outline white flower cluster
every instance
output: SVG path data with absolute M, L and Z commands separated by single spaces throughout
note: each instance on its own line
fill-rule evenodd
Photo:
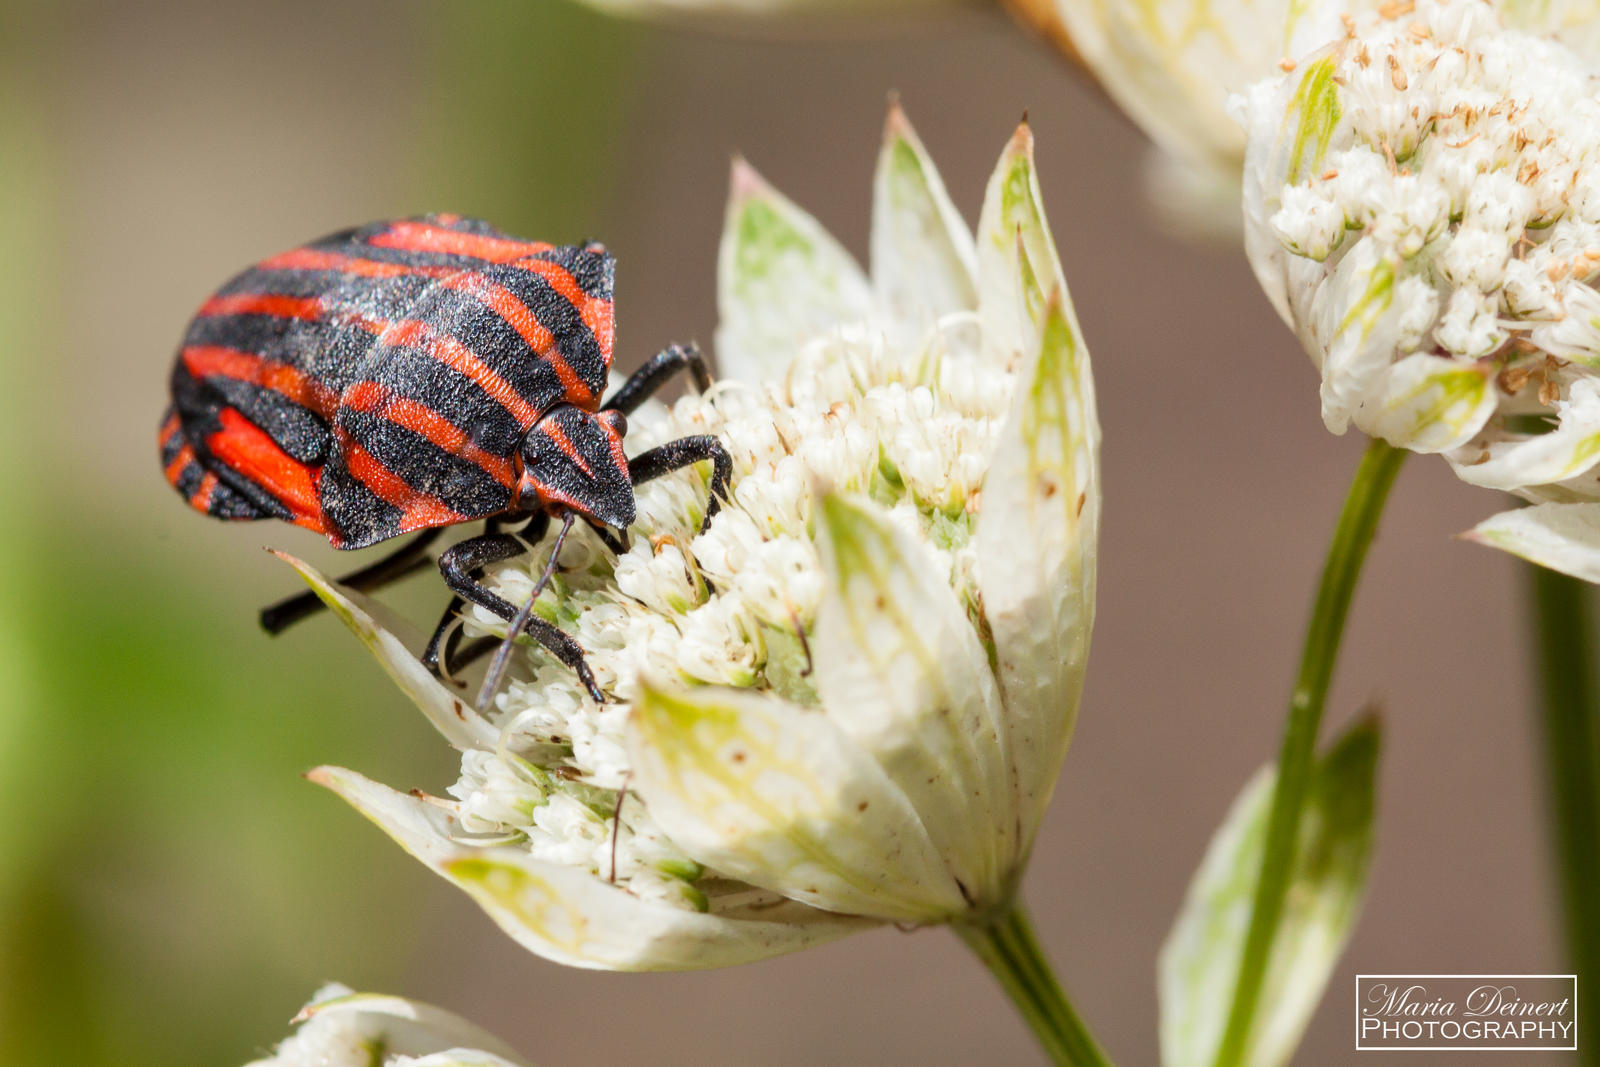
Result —
M 934 167 L 898 109 L 891 110 L 875 186 L 870 280 L 820 224 L 737 164 L 719 266 L 718 362 L 728 377 L 705 394 L 642 409 L 629 421 L 630 454 L 685 435 L 716 434 L 733 460 L 730 498 L 703 532 L 710 472 L 678 471 L 637 487 L 637 519 L 620 554 L 584 526 L 576 527 L 533 611 L 577 640 L 606 702 L 596 705 L 568 668 L 531 645 L 528 679 L 510 682 L 483 716 L 437 681 L 351 595 L 296 564 L 462 755 L 462 775 L 445 797 L 399 793 L 338 767 L 313 772 L 434 869 L 471 894 L 510 934 L 537 953 L 575 965 L 623 970 L 715 967 L 794 950 L 879 922 L 964 922 L 1010 900 L 1071 738 L 1092 628 L 1099 503 L 1098 430 L 1090 368 L 1038 196 L 1030 132 L 1019 128 L 991 177 L 976 240 L 952 206 Z M 549 542 L 485 578 L 510 602 L 526 602 L 552 551 Z M 480 611 L 465 616 L 469 634 L 504 633 L 502 621 Z
M 614 700 L 597 707 L 565 665 L 535 646 L 533 679 L 512 684 L 495 700 L 503 743 L 493 752 L 465 752 L 462 780 L 453 787 L 462 828 L 475 836 L 519 840 L 535 857 L 585 868 L 637 894 L 700 908 L 706 901 L 691 885 L 704 873 L 665 838 L 636 797 L 617 804 L 629 774 L 624 732 L 642 677 L 770 690 L 800 705 L 817 705 L 804 636 L 813 628 L 825 583 L 814 527 L 814 485 L 868 496 L 886 509 L 896 526 L 928 548 L 943 574 L 975 612 L 973 516 L 994 443 L 1009 407 L 1013 373 L 979 363 L 972 324 L 958 319 L 910 346 L 891 346 L 881 330 L 856 323 L 807 344 L 789 369 L 786 382 L 762 387 L 723 382 L 712 393 L 642 410 L 631 420 L 627 446 L 632 453 L 684 435 L 712 433 L 727 443 L 734 465 L 731 500 L 704 533 L 699 532 L 708 488 L 705 478 L 669 477 L 641 486 L 629 551 L 615 558 L 587 528 L 577 527 L 563 550 L 559 576 L 543 594 L 535 612 L 575 635 L 599 684 Z M 489 580 L 513 604 L 525 600 L 548 558 L 548 544 Z M 469 634 L 504 633 L 504 621 L 482 610 L 468 616 Z
M 1252 90 L 1242 104 L 1249 137 L 1245 182 L 1247 249 L 1262 285 L 1322 370 L 1322 412 L 1329 429 L 1342 433 L 1349 424 L 1413 451 L 1443 453 L 1463 480 L 1541 501 L 1600 501 L 1600 241 L 1600 75 L 1580 55 L 1552 39 L 1506 28 L 1488 0 L 1405 0 L 1347 20 L 1345 36 Z

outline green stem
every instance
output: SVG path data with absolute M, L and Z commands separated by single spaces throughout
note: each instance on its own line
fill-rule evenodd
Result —
M 954 929 L 999 982 L 1054 1064 L 1070 1067 L 1110 1067 L 1110 1062 L 1076 1013 L 1050 967 L 1020 901 L 1014 901 L 987 915 L 983 921 L 955 925 Z
M 1347 495 L 1326 559 L 1306 635 L 1285 725 L 1260 875 L 1256 885 L 1251 918 L 1227 1024 L 1215 1061 L 1216 1067 L 1236 1067 L 1242 1061 L 1284 904 L 1295 859 L 1302 814 L 1313 769 L 1319 725 L 1355 587 L 1393 482 L 1407 453 L 1374 438 L 1367 449 Z
M 1581 1035 L 1578 1044 L 1585 1064 L 1600 1064 L 1600 1048 L 1596 1048 L 1594 1013 L 1600 1006 L 1592 991 L 1600 976 L 1600 725 L 1600 704 L 1592 658 L 1594 649 L 1586 583 L 1540 567 L 1528 566 L 1534 649 L 1538 665 L 1553 846 L 1560 873 L 1570 967 L 1580 976 L 1578 1020 L 1589 1036 Z

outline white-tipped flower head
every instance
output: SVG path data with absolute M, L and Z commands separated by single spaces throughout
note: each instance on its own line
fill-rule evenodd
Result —
M 1281 77 L 1254 86 L 1244 104 L 1250 137 L 1245 185 L 1246 247 L 1263 287 L 1322 371 L 1322 416 L 1332 432 L 1350 425 L 1413 451 L 1443 453 L 1463 480 L 1541 501 L 1600 500 L 1600 270 L 1600 78 L 1576 52 L 1553 40 L 1507 28 L 1487 0 L 1418 0 L 1351 20 L 1346 34 Z
M 537 953 L 570 964 L 623 970 L 715 967 L 787 952 L 876 923 L 934 924 L 974 917 L 1009 900 L 1050 795 L 1075 722 L 1092 624 L 1099 506 L 1098 430 L 1088 361 L 1040 204 L 1028 129 L 1017 130 L 990 182 L 976 241 L 961 222 L 924 150 L 898 110 L 891 112 L 875 188 L 870 280 L 820 225 L 738 163 L 720 262 L 719 361 L 730 376 L 707 394 L 639 411 L 625 443 L 631 453 L 686 434 L 716 433 L 734 459 L 731 500 L 701 534 L 709 474 L 683 472 L 641 485 L 630 548 L 618 557 L 580 527 L 563 551 L 559 572 L 536 612 L 576 638 L 609 702 L 596 706 L 567 668 L 533 648 L 530 680 L 511 682 L 485 720 L 430 677 L 349 597 L 310 577 L 462 754 L 462 777 L 443 798 L 398 793 L 339 768 L 314 772 L 424 861 L 471 894 L 512 936 Z M 488 579 L 512 602 L 527 597 L 549 545 Z M 474 613 L 470 633 L 503 633 L 499 619 Z
M 1159 147 L 1148 175 L 1157 205 L 1172 220 L 1189 229 L 1217 233 L 1238 229 L 1237 197 L 1245 148 L 1245 135 L 1229 113 L 1229 96 L 1277 72 L 1287 63 L 1344 35 L 1343 19 L 1362 12 L 1387 11 L 1404 26 L 1413 21 L 1408 0 L 1007 0 L 1027 21 L 1053 28 L 1120 106 Z M 1501 0 L 1507 23 L 1536 32 L 1554 33 L 1591 56 L 1600 57 L 1600 5 L 1591 0 Z
M 458 1016 L 430 1005 L 386 995 L 355 993 L 337 984 L 324 986 L 294 1020 L 300 1028 L 279 1045 L 272 1056 L 254 1062 L 247 1067 L 527 1067 L 526 1063 L 499 1040 Z

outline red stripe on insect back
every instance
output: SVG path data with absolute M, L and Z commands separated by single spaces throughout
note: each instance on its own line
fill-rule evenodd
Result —
M 180 420 L 175 411 L 167 417 L 160 427 L 158 439 L 158 447 L 164 450 L 173 437 L 178 431 L 180 427 Z
M 313 321 L 321 317 L 323 308 L 318 298 L 299 298 L 276 294 L 237 293 L 212 296 L 197 312 L 199 317 L 256 314 Z
M 614 312 L 611 300 L 586 295 L 569 272 L 558 264 L 545 259 L 529 258 L 517 261 L 514 265 L 543 277 L 553 290 L 565 298 L 578 312 L 582 320 L 594 335 L 606 366 L 611 366 L 614 342 Z
M 466 521 L 466 517 L 436 498 L 418 491 L 347 436 L 341 435 L 345 468 L 379 499 L 399 509 L 403 513 L 398 527 L 401 532 L 446 525 Z
M 435 359 L 471 380 L 503 407 L 525 428 L 531 427 L 537 420 L 540 414 L 502 377 L 475 353 L 454 339 L 436 334 L 426 323 L 416 320 L 405 320 L 390 324 L 383 330 L 383 342 L 391 345 L 423 348 Z
M 465 232 L 415 221 L 402 221 L 394 224 L 387 230 L 368 239 L 372 246 L 404 250 L 469 256 L 491 262 L 503 263 L 550 250 L 553 246 L 540 242 L 528 242 Z
M 551 420 L 546 420 L 539 428 L 584 474 L 592 477 L 592 470 L 584 458 L 564 431 Z
M 329 532 L 324 521 L 316 487 L 317 468 L 310 467 L 293 459 L 266 433 L 233 408 L 223 406 L 216 415 L 223 428 L 207 437 L 206 446 L 213 456 L 276 498 L 293 513 L 293 522 L 325 535 Z
M 567 398 L 574 403 L 587 404 L 597 399 L 594 392 L 577 374 L 560 351 L 552 332 L 542 324 L 527 305 L 508 290 L 479 274 L 465 272 L 442 282 L 444 286 L 470 295 L 494 311 L 518 333 L 522 338 L 556 373 Z
M 341 404 L 354 410 L 375 413 L 395 424 L 426 439 L 444 451 L 470 461 L 505 488 L 512 489 L 516 480 L 510 460 L 484 451 L 475 444 L 467 433 L 444 417 L 419 401 L 397 396 L 377 382 L 363 381 L 348 387 L 341 397 Z
M 211 504 L 213 494 L 219 483 L 217 475 L 213 472 L 208 470 L 203 475 L 194 493 L 189 496 L 188 503 L 194 509 L 201 512 L 208 512 Z
M 459 268 L 449 267 L 397 264 L 361 258 L 338 253 L 306 248 L 299 248 L 272 257 L 257 264 L 257 269 L 265 271 L 282 270 L 307 270 L 336 271 L 361 277 L 378 279 L 411 276 L 444 277 L 456 272 Z
M 177 487 L 186 468 L 197 459 L 191 446 L 185 443 L 171 461 L 164 469 L 164 475 L 171 485 Z
M 181 351 L 181 358 L 188 371 L 197 378 L 221 377 L 253 384 L 276 392 L 298 404 L 325 417 L 331 417 L 337 403 L 337 396 L 324 385 L 295 367 L 251 353 L 218 346 L 188 346 Z

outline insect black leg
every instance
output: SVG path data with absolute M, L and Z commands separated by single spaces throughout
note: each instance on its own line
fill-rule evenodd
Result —
M 695 463 L 709 460 L 713 462 L 713 474 L 707 506 L 701 532 L 705 530 L 728 496 L 732 470 L 731 459 L 719 440 L 713 435 L 694 435 L 667 442 L 628 460 L 632 481 L 636 486 Z
M 509 667 L 509 659 L 517 634 L 528 630 L 538 598 L 551 580 L 559 564 L 560 552 L 577 516 L 570 510 L 565 513 L 561 529 L 555 539 L 547 564 L 526 601 L 512 620 L 507 632 L 486 672 L 475 703 L 480 710 L 486 709 Z M 597 695 L 596 703 L 604 703 Z
M 526 553 L 526 545 L 508 534 L 484 534 L 457 543 L 439 557 L 439 567 L 447 584 L 457 596 L 483 607 L 508 622 L 517 618 L 520 609 L 481 584 L 473 574 L 484 567 Z M 566 633 L 536 617 L 528 617 L 523 630 L 575 672 L 593 699 L 598 703 L 606 702 L 585 660 L 581 647 Z
M 422 656 L 422 664 L 435 676 L 447 679 L 494 649 L 500 640 L 492 637 L 479 637 L 462 644 L 463 631 L 456 623 L 465 601 L 461 596 L 454 594 L 445 608 Z M 539 511 L 528 518 L 517 534 L 530 545 L 539 542 L 548 530 L 549 515 Z M 486 522 L 486 533 L 498 534 L 517 521 L 494 518 Z
M 390 554 L 359 570 L 339 579 L 338 583 L 362 591 L 375 589 L 404 577 L 426 565 L 426 549 L 442 533 L 442 529 L 429 529 L 421 532 Z M 261 626 L 269 633 L 278 634 L 292 624 L 321 610 L 325 604 L 312 592 L 308 591 L 285 599 L 263 608 L 260 613 Z
M 678 371 L 687 369 L 694 379 L 697 391 L 704 392 L 710 388 L 712 381 L 707 365 L 697 346 L 673 344 L 653 357 L 623 383 L 604 405 L 606 409 L 619 411 L 626 415 L 631 413 L 647 399 L 653 395 Z

